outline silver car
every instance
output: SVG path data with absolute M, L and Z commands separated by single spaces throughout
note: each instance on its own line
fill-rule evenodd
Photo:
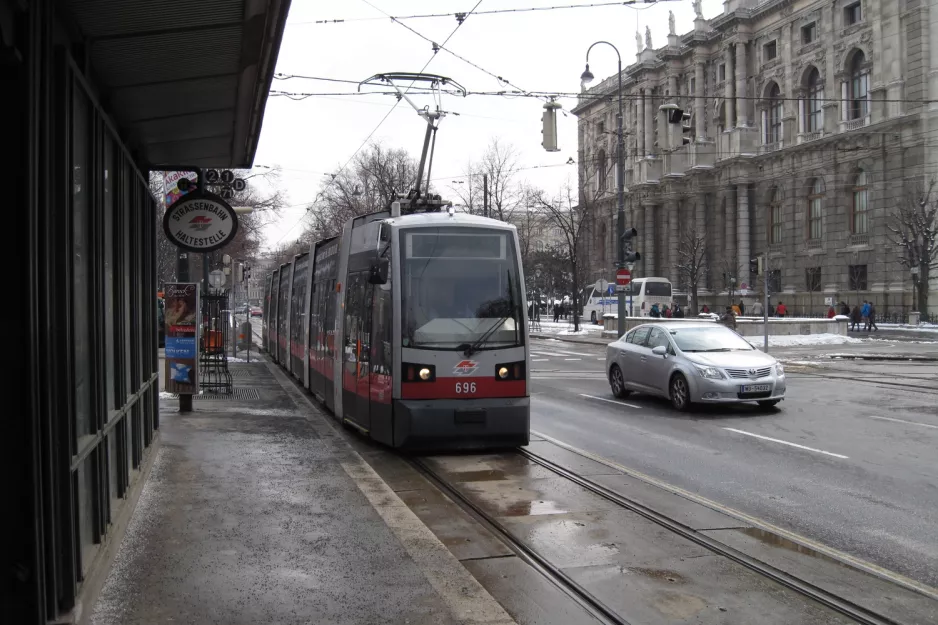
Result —
M 607 377 L 615 397 L 623 398 L 634 392 L 643 392 L 669 398 L 673 407 L 680 411 L 688 410 L 693 403 L 734 403 L 755 401 L 762 407 L 774 406 L 784 398 L 786 383 L 783 366 L 774 358 L 754 348 L 740 335 L 724 326 L 711 322 L 661 322 L 638 326 L 607 347 L 606 363 Z

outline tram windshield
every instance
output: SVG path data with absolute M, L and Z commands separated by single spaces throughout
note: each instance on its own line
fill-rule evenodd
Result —
M 505 230 L 455 227 L 414 229 L 402 231 L 401 240 L 403 346 L 430 349 L 465 349 L 471 345 L 473 350 L 520 345 L 522 340 L 523 308 L 518 266 L 512 232 Z

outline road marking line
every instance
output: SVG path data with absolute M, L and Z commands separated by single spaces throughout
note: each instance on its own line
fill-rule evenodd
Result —
M 610 399 L 581 393 L 580 396 L 597 400 L 615 404 L 622 405 L 633 408 L 640 409 L 642 406 L 637 405 Z
M 602 358 L 598 358 L 596 359 L 600 361 L 604 361 L 607 359 L 604 357 L 600 357 Z
M 568 361 L 579 361 L 583 359 L 579 358 L 566 358 L 563 360 Z
M 920 426 L 928 428 L 938 429 L 938 426 L 934 425 L 894 418 L 885 417 L 879 416 L 868 415 L 867 414 L 868 418 L 886 421 L 901 423 Z
M 530 433 L 555 445 L 647 483 L 682 497 L 733 517 L 759 528 L 773 533 L 810 548 L 817 552 L 893 582 L 938 600 L 938 588 L 932 587 L 821 543 L 758 518 L 640 472 L 588 451 L 584 450 L 532 429 Z
M 757 438 L 790 446 L 842 459 L 847 459 L 848 456 L 825 451 L 778 439 L 772 438 L 765 436 L 733 428 L 725 427 L 722 429 L 729 431 Z

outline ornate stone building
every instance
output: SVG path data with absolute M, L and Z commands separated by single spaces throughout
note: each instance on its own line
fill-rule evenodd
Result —
M 825 299 L 875 299 L 882 313 L 909 307 L 913 298 L 910 270 L 897 262 L 902 250 L 889 241 L 890 214 L 916 184 L 938 177 L 938 8 L 931 0 L 726 0 L 723 14 L 707 21 L 698 14 L 692 33 L 669 35 L 666 47 L 651 48 L 649 32 L 635 63 L 623 70 L 626 207 L 628 223 L 639 231 L 637 248 L 643 256 L 635 274 L 667 276 L 678 286 L 680 233 L 691 228 L 706 236 L 710 270 L 701 282 L 702 301 L 717 305 L 725 300 L 728 281 L 734 277 L 736 289 L 761 288 L 750 274 L 749 259 L 766 253 L 770 287 L 797 313 L 822 312 Z M 616 163 L 616 76 L 582 93 L 577 105 L 581 198 L 592 212 L 589 252 L 593 274 L 615 266 Z M 681 125 L 670 125 L 658 106 L 673 103 L 690 114 L 687 145 L 681 142 Z M 932 313 L 938 306 L 938 293 L 931 297 Z

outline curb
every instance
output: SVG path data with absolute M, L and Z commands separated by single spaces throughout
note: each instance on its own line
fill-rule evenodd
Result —
M 609 342 L 573 338 L 569 337 L 563 337 L 549 334 L 537 333 L 529 333 L 529 338 L 552 339 L 570 343 L 591 345 L 604 347 L 608 345 Z
M 933 356 L 905 355 L 898 354 L 894 355 L 880 354 L 837 354 L 823 357 L 823 359 L 830 360 L 858 360 L 881 361 L 903 361 L 932 362 L 938 362 L 938 357 Z M 818 361 L 823 363 L 823 360 Z

